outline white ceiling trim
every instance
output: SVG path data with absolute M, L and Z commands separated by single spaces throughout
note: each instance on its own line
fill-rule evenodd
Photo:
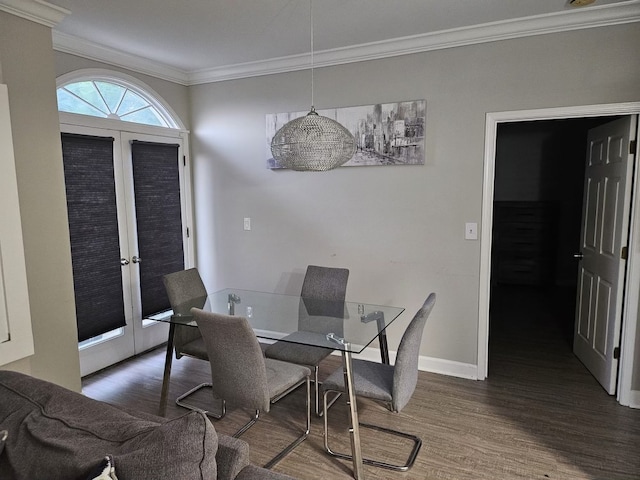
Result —
M 330 50 L 314 52 L 314 66 L 319 67 L 386 58 L 396 56 L 523 37 L 636 22 L 640 22 L 640 0 L 630 0 L 626 2 L 565 11 L 557 13 L 534 16 L 418 35 Z M 86 41 L 76 37 L 53 31 L 54 49 L 129 69 L 184 85 L 194 85 L 308 69 L 310 65 L 310 54 L 303 54 L 187 72 Z
M 71 11 L 62 7 L 43 0 L 0 0 L 0 11 L 4 11 L 14 15 L 49 27 L 53 27 L 63 20 L 65 16 L 69 15 Z
M 70 35 L 59 32 L 53 29 L 53 44 L 55 50 L 66 53 L 124 68 L 140 73 L 184 85 L 189 85 L 188 73 L 179 69 L 120 51 Z

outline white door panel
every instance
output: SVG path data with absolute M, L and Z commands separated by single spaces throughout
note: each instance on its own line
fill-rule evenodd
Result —
M 579 271 L 574 338 L 574 352 L 609 393 L 614 395 L 617 379 L 618 359 L 614 357 L 614 349 L 619 345 L 625 272 L 621 249 L 627 245 L 630 206 L 631 184 L 633 163 L 630 151 L 630 143 L 636 129 L 636 117 L 630 116 L 613 121 L 589 131 L 586 165 L 581 242 L 582 257 Z

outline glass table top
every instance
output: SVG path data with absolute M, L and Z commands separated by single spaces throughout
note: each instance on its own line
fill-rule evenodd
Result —
M 404 312 L 404 308 L 352 302 L 337 302 L 305 298 L 299 296 L 269 293 L 237 289 L 225 289 L 206 296 L 195 298 L 171 310 L 148 316 L 146 319 L 196 327 L 196 323 L 189 310 L 194 307 L 220 314 L 241 316 L 247 318 L 257 337 L 270 340 L 279 340 L 295 343 L 360 353 L 374 340 L 396 319 Z

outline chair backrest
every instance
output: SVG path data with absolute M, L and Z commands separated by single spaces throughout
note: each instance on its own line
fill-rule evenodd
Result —
M 308 265 L 301 291 L 301 297 L 305 298 L 334 301 L 337 302 L 344 302 L 346 295 L 346 291 L 349 274 L 349 270 L 342 268 L 327 267 Z
M 397 413 L 404 408 L 410 399 L 416 387 L 418 375 L 418 368 L 419 354 L 423 331 L 428 317 L 435 303 L 436 295 L 432 292 L 427 298 L 410 323 L 404 333 L 399 346 L 394 367 L 394 372 L 392 398 L 392 410 Z
M 170 304 L 175 314 L 189 314 L 192 307 L 202 308 L 206 302 L 207 294 L 206 289 L 196 267 L 164 275 L 163 280 Z M 199 339 L 201 335 L 198 329 L 189 326 L 175 325 L 174 346 L 177 359 L 185 354 L 206 360 L 207 358 L 201 348 L 194 350 L 188 346 L 195 340 Z
M 345 308 L 344 304 L 349 273 L 349 269 L 308 265 L 301 291 L 298 326 L 299 330 L 321 333 L 325 334 L 331 332 L 341 336 L 344 329 Z
M 191 311 L 203 336 L 211 366 L 212 385 L 214 397 L 225 400 L 229 404 L 256 410 L 268 412 L 270 407 L 270 399 L 264 358 L 257 338 L 245 317 L 224 315 L 204 311 L 194 307 Z
M 163 277 L 163 280 L 170 304 L 175 313 L 188 313 L 188 309 L 186 312 L 175 312 L 175 311 L 194 299 L 205 297 L 207 296 L 206 289 L 196 267 L 188 269 L 168 274 Z

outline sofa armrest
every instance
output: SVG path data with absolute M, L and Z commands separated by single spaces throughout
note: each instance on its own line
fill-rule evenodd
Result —
M 217 480 L 234 480 L 243 469 L 249 465 L 249 445 L 242 440 L 222 434 L 218 434 L 218 449 L 216 454 L 217 470 Z

